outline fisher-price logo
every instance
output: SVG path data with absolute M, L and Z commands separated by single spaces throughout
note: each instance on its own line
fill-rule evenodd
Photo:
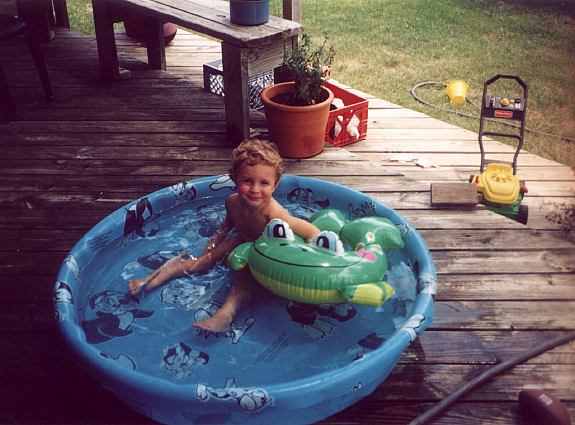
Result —
M 512 118 L 513 116 L 513 111 L 503 110 L 496 109 L 494 112 L 494 117 L 499 118 Z

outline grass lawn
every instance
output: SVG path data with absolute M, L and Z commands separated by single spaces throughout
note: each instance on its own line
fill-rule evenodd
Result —
M 307 32 L 319 42 L 326 32 L 337 52 L 332 74 L 335 79 L 380 98 L 474 131 L 478 130 L 479 109 L 471 104 L 451 107 L 442 89 L 428 85 L 417 92 L 421 97 L 437 106 L 474 115 L 475 119 L 462 117 L 416 102 L 409 92 L 413 86 L 424 81 L 448 82 L 455 79 L 465 80 L 471 87 L 467 98 L 476 105 L 480 105 L 483 83 L 494 74 L 512 74 L 520 76 L 529 86 L 527 127 L 536 131 L 575 139 L 575 42 L 575 3 L 571 0 L 549 0 L 545 2 L 533 0 L 497 1 L 485 0 L 330 0 L 303 0 L 303 24 Z M 547 135 L 527 132 L 524 149 L 571 166 L 575 165 L 575 142 Z M 67 0 L 73 29 L 93 34 L 89 0 Z M 496 85 L 492 94 L 516 96 L 521 93 L 515 85 Z M 271 0 L 272 14 L 281 15 L 281 0 Z

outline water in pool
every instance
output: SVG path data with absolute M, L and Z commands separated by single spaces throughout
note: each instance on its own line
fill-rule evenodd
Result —
M 274 384 L 336 369 L 352 362 L 358 362 L 371 351 L 379 347 L 406 318 L 416 297 L 416 279 L 400 249 L 388 252 L 389 269 L 386 278 L 396 291 L 396 295 L 379 308 L 345 304 L 315 305 L 296 303 L 281 299 L 257 286 L 257 298 L 237 316 L 231 330 L 221 335 L 206 334 L 193 327 L 192 323 L 214 313 L 224 300 L 231 283 L 232 270 L 221 263 L 207 272 L 175 279 L 156 289 L 137 297 L 130 296 L 127 284 L 130 279 L 143 277 L 169 259 L 183 252 L 193 256 L 201 254 L 208 238 L 225 216 L 224 198 L 213 197 L 204 202 L 184 203 L 150 219 L 138 232 L 110 242 L 82 272 L 82 290 L 78 301 L 80 322 L 89 343 L 94 345 L 103 356 L 136 371 L 172 382 L 195 383 L 222 387 L 230 385 L 230 378 L 242 386 Z M 290 202 L 281 195 L 278 199 L 293 215 L 308 218 L 315 210 Z M 200 385 L 198 391 L 208 388 Z

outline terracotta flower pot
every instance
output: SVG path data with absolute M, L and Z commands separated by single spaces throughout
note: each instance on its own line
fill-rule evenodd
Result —
M 324 86 L 323 90 L 327 91 L 329 95 L 325 101 L 314 105 L 306 106 L 291 106 L 278 103 L 272 100 L 276 96 L 293 91 L 294 81 L 272 85 L 262 90 L 261 96 L 264 106 L 270 141 L 275 143 L 278 147 L 281 155 L 288 158 L 307 158 L 318 154 L 323 150 L 326 128 L 330 106 L 334 98 L 333 92 Z
M 137 40 L 144 40 L 146 36 L 146 24 L 145 19 L 137 18 L 133 18 L 124 20 L 124 25 L 126 33 L 128 36 Z M 177 30 L 177 25 L 173 23 L 168 22 L 163 25 L 164 41 L 166 45 L 171 41 L 172 41 L 176 34 Z

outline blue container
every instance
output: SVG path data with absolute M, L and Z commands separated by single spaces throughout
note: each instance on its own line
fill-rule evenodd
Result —
M 268 22 L 269 18 L 269 0 L 230 0 L 230 19 L 232 23 L 242 25 L 247 25 L 247 26 L 264 24 Z
M 65 340 L 83 369 L 130 407 L 144 415 L 167 424 L 192 423 L 306 424 L 319 421 L 344 409 L 373 392 L 392 371 L 402 353 L 433 321 L 436 272 L 433 260 L 421 236 L 395 211 L 364 194 L 334 183 L 311 178 L 284 175 L 274 195 L 293 215 L 305 218 L 324 208 L 340 209 L 349 220 L 368 215 L 387 217 L 401 229 L 405 248 L 387 252 L 389 268 L 385 278 L 396 289 L 396 295 L 379 308 L 346 304 L 307 305 L 284 300 L 256 286 L 257 299 L 238 314 L 229 332 L 219 336 L 199 334 L 190 324 L 213 313 L 225 298 L 234 272 L 221 264 L 207 272 L 175 279 L 139 297 L 130 296 L 127 285 L 128 280 L 143 276 L 183 250 L 197 257 L 202 251 L 208 238 L 225 215 L 224 199 L 236 189 L 228 175 L 183 182 L 145 196 L 112 213 L 91 229 L 72 249 L 62 265 L 54 289 L 56 317 Z

